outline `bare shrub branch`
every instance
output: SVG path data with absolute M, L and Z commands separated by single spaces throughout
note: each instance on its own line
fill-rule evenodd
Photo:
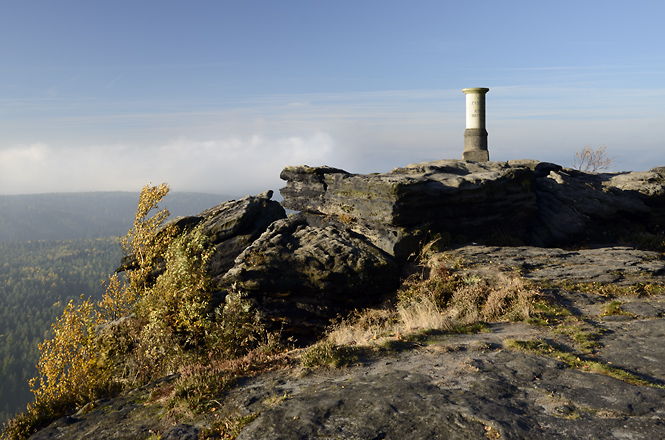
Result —
M 595 172 L 608 169 L 611 167 L 616 157 L 609 158 L 607 155 L 607 146 L 601 146 L 594 150 L 591 146 L 587 145 L 580 151 L 576 152 L 573 163 L 573 167 L 581 171 L 588 172 Z

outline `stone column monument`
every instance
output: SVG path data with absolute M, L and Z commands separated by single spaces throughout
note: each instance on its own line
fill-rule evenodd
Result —
M 463 159 L 473 161 L 489 161 L 489 155 L 487 143 L 487 139 L 485 107 L 485 95 L 489 90 L 489 88 L 466 88 L 462 90 L 466 96 L 466 129 L 464 135 L 464 144 Z

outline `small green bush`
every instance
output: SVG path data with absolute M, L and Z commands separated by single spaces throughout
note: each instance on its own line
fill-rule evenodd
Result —
M 625 311 L 620 307 L 624 302 L 615 300 L 611 302 L 605 306 L 605 310 L 602 315 L 603 316 L 622 315 L 635 316 Z
M 271 339 L 261 322 L 260 317 L 253 302 L 245 297 L 243 293 L 233 288 L 227 294 L 223 307 L 215 309 L 210 332 L 207 337 L 207 346 L 211 347 L 216 356 L 235 358 L 243 356 L 262 345 L 270 344 Z

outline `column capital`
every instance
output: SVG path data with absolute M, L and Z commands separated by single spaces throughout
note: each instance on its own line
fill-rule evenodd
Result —
M 462 89 L 463 93 L 468 94 L 480 94 L 480 93 L 484 94 L 488 92 L 489 90 L 489 88 L 464 88 L 466 89 Z

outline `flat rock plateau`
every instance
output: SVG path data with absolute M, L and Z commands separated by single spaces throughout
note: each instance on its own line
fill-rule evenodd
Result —
M 581 356 L 581 368 L 573 368 L 555 356 L 540 355 L 507 348 L 506 340 L 543 341 L 569 348 L 574 354 L 576 348 L 571 338 L 546 326 L 504 322 L 488 324 L 478 333 L 436 333 L 419 342 L 395 342 L 391 349 L 362 356 L 352 365 L 340 369 L 289 367 L 241 380 L 226 395 L 217 397 L 221 407 L 215 414 L 234 413 L 253 418 L 238 435 L 239 439 L 473 439 L 485 438 L 518 439 L 574 438 L 579 439 L 657 439 L 665 436 L 665 295 L 603 295 L 553 287 L 544 289 L 542 294 L 571 312 L 589 329 L 598 330 L 597 348 L 592 355 Z M 651 282 L 665 282 L 665 262 L 655 253 L 624 247 L 597 248 L 573 251 L 553 248 L 466 246 L 448 251 L 452 256 L 464 259 L 470 271 L 484 272 L 510 268 L 535 281 L 566 279 L 572 283 L 591 280 L 600 283 L 613 283 L 628 288 Z M 92 411 L 60 419 L 30 438 L 35 439 L 138 439 L 161 433 L 161 439 L 194 439 L 215 416 L 209 415 L 164 429 L 161 418 L 167 410 L 149 399 L 150 393 L 173 378 L 164 380 L 97 403 Z M 619 368 L 644 380 L 644 385 L 634 385 L 607 375 L 585 371 L 584 360 Z M 621 303 L 621 314 L 603 316 L 610 302 Z

